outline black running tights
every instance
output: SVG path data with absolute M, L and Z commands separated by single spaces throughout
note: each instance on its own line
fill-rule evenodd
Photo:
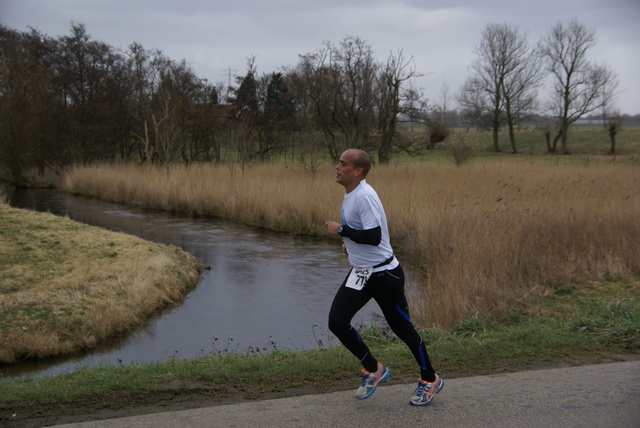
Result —
M 404 271 L 399 265 L 396 269 L 373 273 L 363 289 L 358 291 L 345 286 L 346 278 L 335 295 L 329 314 L 329 329 L 341 342 L 362 364 L 365 370 L 372 372 L 377 371 L 377 362 L 355 328 L 351 324 L 351 320 L 360 309 L 372 298 L 376 301 L 392 331 L 408 346 L 415 358 L 420 368 L 422 380 L 431 381 L 435 378 L 435 373 L 430 361 L 424 342 L 414 327 L 409 316 L 409 311 L 404 289 Z

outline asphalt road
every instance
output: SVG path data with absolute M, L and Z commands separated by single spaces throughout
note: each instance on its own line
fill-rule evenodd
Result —
M 178 427 L 396 427 L 431 426 L 439 428 L 458 427 L 560 427 L 564 428 L 585 427 L 593 428 L 640 427 L 640 361 L 625 362 L 462 378 L 445 380 L 445 386 L 433 403 L 425 407 L 410 406 L 408 402 L 415 384 L 395 385 L 381 384 L 375 394 L 365 400 L 356 400 L 353 395 L 354 391 L 349 391 L 243 403 L 64 425 L 57 427 L 80 428 L 147 427 L 151 428 Z

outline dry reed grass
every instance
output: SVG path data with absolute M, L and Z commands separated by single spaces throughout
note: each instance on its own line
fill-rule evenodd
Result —
M 640 170 L 636 167 L 607 164 L 576 164 L 559 166 L 547 163 L 518 161 L 488 161 L 456 168 L 446 165 L 408 165 L 398 168 L 386 177 L 376 175 L 372 182 L 385 199 L 392 235 L 423 275 L 415 304 L 420 324 L 450 326 L 476 312 L 486 315 L 498 316 L 509 312 L 532 292 L 545 292 L 544 287 L 590 280 L 631 279 L 640 273 L 640 225 L 636 218 L 640 210 Z
M 195 286 L 201 269 L 193 257 L 179 248 L 148 242 L 134 236 L 107 231 L 48 214 L 16 209 L 0 204 L 0 288 L 0 362 L 8 363 L 25 358 L 52 356 L 94 347 L 99 341 L 125 331 L 145 320 L 162 306 L 179 301 L 189 288 Z
M 436 325 L 446 328 L 475 313 L 492 316 L 508 313 L 531 294 L 543 292 L 545 287 L 591 280 L 631 279 L 640 274 L 640 169 L 632 164 L 555 162 L 513 160 L 481 160 L 458 168 L 449 164 L 411 163 L 374 167 L 368 181 L 377 189 L 387 211 L 393 244 L 414 273 L 420 273 L 412 305 L 413 321 L 422 328 Z M 334 182 L 332 168 L 326 165 L 313 175 L 279 163 L 250 166 L 244 171 L 228 166 L 197 164 L 166 169 L 150 166 L 116 164 L 74 168 L 65 178 L 64 190 L 104 199 L 201 216 L 216 216 L 271 229 L 315 236 L 324 235 L 324 221 L 338 218 L 343 189 Z
M 323 225 L 328 217 L 334 218 L 339 209 L 342 195 L 326 174 L 312 174 L 278 164 L 262 164 L 249 166 L 243 171 L 238 167 L 198 163 L 189 165 L 175 165 L 168 169 L 148 165 L 114 164 L 74 168 L 63 180 L 62 190 L 112 201 L 127 203 L 147 208 L 166 210 L 194 216 L 210 216 L 229 219 L 249 225 L 298 234 L 317 235 L 324 231 Z

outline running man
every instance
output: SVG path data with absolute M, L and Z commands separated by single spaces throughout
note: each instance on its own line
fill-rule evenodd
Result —
M 329 329 L 362 364 L 363 380 L 355 395 L 359 399 L 366 399 L 374 393 L 378 384 L 388 378 L 391 371 L 374 357 L 351 323 L 353 316 L 372 298 L 378 303 L 391 329 L 410 349 L 420 368 L 420 377 L 418 385 L 409 401 L 411 405 L 422 406 L 429 404 L 443 387 L 445 382 L 434 372 L 424 342 L 412 324 L 404 289 L 404 272 L 393 252 L 390 242 L 385 212 L 377 193 L 366 181 L 366 177 L 371 168 L 371 161 L 367 152 L 350 148 L 342 154 L 336 168 L 335 180 L 346 190 L 342 206 L 341 223 L 330 221 L 325 224 L 328 234 L 343 236 L 342 250 L 347 254 L 352 268 L 335 295 L 329 314 Z

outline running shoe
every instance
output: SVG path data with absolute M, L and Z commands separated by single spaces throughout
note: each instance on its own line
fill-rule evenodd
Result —
M 363 377 L 361 385 L 356 392 L 355 396 L 359 399 L 365 399 L 372 395 L 375 391 L 378 384 L 386 380 L 389 376 L 391 371 L 385 366 L 378 362 L 378 371 L 371 373 L 362 368 Z
M 440 392 L 444 386 L 444 382 L 436 373 L 436 378 L 434 382 L 427 382 L 420 379 L 417 387 L 413 395 L 410 400 L 410 404 L 417 406 L 424 406 L 430 404 L 433 400 L 436 394 Z

